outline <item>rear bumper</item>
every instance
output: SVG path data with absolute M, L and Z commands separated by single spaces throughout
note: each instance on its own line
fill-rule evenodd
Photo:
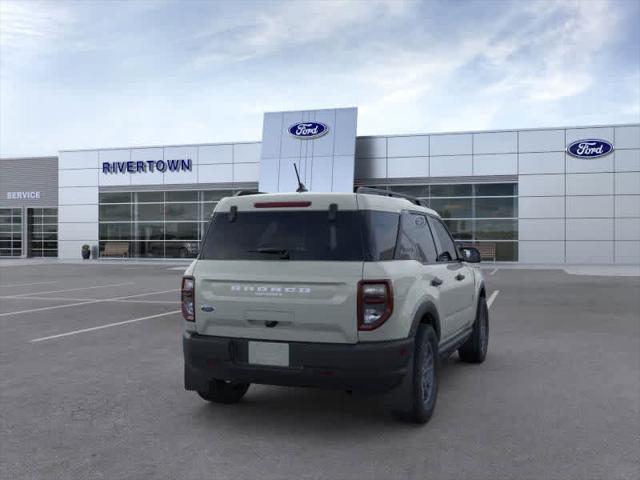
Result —
M 185 389 L 190 390 L 206 390 L 212 379 L 222 379 L 231 381 L 275 385 L 302 386 L 372 392 L 385 392 L 399 385 L 409 370 L 410 361 L 413 355 L 413 338 L 384 342 L 375 342 L 352 344 L 333 344 L 289 342 L 290 368 L 253 365 L 248 363 L 248 339 L 207 336 L 186 332 L 183 337 L 183 346 L 185 365 Z

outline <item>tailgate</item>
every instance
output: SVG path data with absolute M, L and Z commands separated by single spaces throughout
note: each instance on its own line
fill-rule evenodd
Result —
M 271 340 L 334 343 L 357 343 L 357 285 L 362 276 L 362 262 L 328 261 L 289 261 L 285 260 L 245 261 L 201 260 L 197 262 L 194 275 L 197 280 L 195 289 L 196 331 L 202 335 Z

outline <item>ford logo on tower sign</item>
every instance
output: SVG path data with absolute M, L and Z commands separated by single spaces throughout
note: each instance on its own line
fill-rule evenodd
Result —
M 288 130 L 291 135 L 298 138 L 303 139 L 314 139 L 322 136 L 327 133 L 329 129 L 327 125 L 319 122 L 302 122 L 291 125 Z
M 596 158 L 604 156 L 612 152 L 614 148 L 612 144 L 604 140 L 594 139 L 587 139 L 583 140 L 579 140 L 572 143 L 567 147 L 567 153 L 575 157 L 582 158 Z

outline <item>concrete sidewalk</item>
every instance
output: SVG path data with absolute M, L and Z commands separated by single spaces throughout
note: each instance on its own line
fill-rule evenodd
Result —
M 185 268 L 191 263 L 192 259 L 143 259 L 139 258 L 133 259 L 128 258 L 118 259 L 111 258 L 109 259 L 89 259 L 91 260 L 73 259 L 43 258 L 20 258 L 16 259 L 8 258 L 2 258 L 0 261 L 0 267 L 47 265 L 140 265 L 164 265 L 172 267 L 179 267 L 184 266 Z
M 499 263 L 494 264 L 486 263 L 482 263 L 480 268 L 484 271 L 503 270 L 561 270 L 570 275 L 607 276 L 636 277 L 640 276 L 640 265 L 577 265 L 555 264 L 527 264 L 507 263 L 503 264 Z

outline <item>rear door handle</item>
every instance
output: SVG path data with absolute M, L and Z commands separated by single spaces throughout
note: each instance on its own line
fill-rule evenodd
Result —
M 431 285 L 435 287 L 437 287 L 443 284 L 443 280 L 437 277 L 434 277 L 431 282 Z
M 465 279 L 465 275 L 464 275 L 460 273 L 457 275 L 456 275 L 455 279 L 458 281 L 463 281 L 461 280 Z

